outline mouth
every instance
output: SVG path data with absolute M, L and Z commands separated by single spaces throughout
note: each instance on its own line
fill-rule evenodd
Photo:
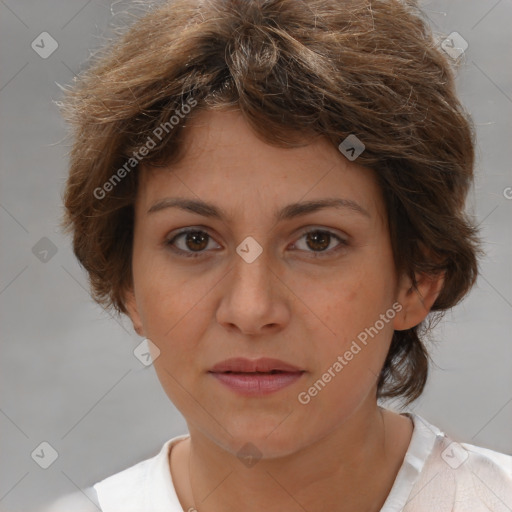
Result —
M 232 358 L 221 362 L 213 366 L 210 372 L 215 373 L 263 373 L 267 374 L 286 373 L 292 373 L 303 372 L 304 370 L 296 366 L 278 359 L 266 358 L 261 358 L 254 360 L 243 358 Z
M 235 374 L 244 375 L 251 375 L 257 374 L 255 375 L 261 374 L 265 375 L 266 374 L 270 374 L 270 375 L 274 374 L 283 373 L 296 373 L 294 372 L 288 372 L 280 370 L 274 370 L 274 369 L 267 372 L 258 371 L 254 372 L 237 372 L 233 371 L 217 372 L 211 372 L 214 373 Z
M 306 371 L 286 362 L 275 359 L 263 358 L 256 360 L 252 360 L 241 358 L 234 358 L 222 362 L 214 366 L 209 372 L 214 377 L 221 383 L 236 393 L 247 396 L 254 396 L 265 395 L 276 392 L 298 381 Z

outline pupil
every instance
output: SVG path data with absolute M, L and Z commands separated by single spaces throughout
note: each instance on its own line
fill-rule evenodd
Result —
M 205 248 L 208 245 L 204 243 L 207 239 L 207 235 L 199 231 L 195 232 L 192 232 L 187 235 L 187 246 L 192 250 L 200 250 Z M 190 243 L 188 242 L 192 242 L 192 246 Z M 194 246 L 193 244 L 198 244 Z
M 313 248 L 319 249 L 321 251 L 325 250 L 329 245 L 329 241 L 330 235 L 327 233 L 325 233 L 317 231 L 312 234 L 310 233 L 307 238 L 308 242 L 308 243 L 312 241 L 313 242 Z M 316 248 L 314 245 L 317 244 L 320 239 L 320 247 L 316 246 Z

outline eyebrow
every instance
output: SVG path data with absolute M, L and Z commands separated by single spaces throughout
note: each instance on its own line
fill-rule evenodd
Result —
M 297 217 L 302 216 L 327 208 L 348 209 L 365 216 L 371 218 L 367 210 L 353 200 L 340 198 L 326 198 L 322 199 L 300 202 L 290 204 L 279 210 L 274 212 L 274 216 L 277 221 L 289 220 Z M 164 198 L 151 206 L 147 212 L 149 214 L 154 213 L 169 208 L 177 208 L 195 213 L 206 217 L 224 220 L 228 217 L 225 211 L 211 203 L 200 200 L 181 198 Z

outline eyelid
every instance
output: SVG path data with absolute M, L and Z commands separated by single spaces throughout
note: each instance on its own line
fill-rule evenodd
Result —
M 297 239 L 297 242 L 293 242 L 293 246 L 306 235 L 310 233 L 323 233 L 328 234 L 331 238 L 339 241 L 338 245 L 331 249 L 323 251 L 300 251 L 305 252 L 310 256 L 306 257 L 319 258 L 333 256 L 339 251 L 349 245 L 349 235 L 340 235 L 338 231 L 331 228 L 322 227 L 313 225 L 306 228 L 301 229 L 298 234 L 293 237 Z
M 299 236 L 300 237 L 307 233 L 314 232 L 324 232 L 329 234 L 340 239 L 348 242 L 349 238 L 349 235 L 337 229 L 324 226 L 316 225 L 310 225 L 305 227 L 298 230 L 294 236 L 295 237 Z
M 325 233 L 336 239 L 339 243 L 335 248 L 324 251 L 310 251 L 298 250 L 302 252 L 310 253 L 308 257 L 318 258 L 331 256 L 342 248 L 348 246 L 350 237 L 345 234 L 342 235 L 332 228 L 323 227 L 314 225 L 301 228 L 294 236 L 295 241 L 291 243 L 293 247 L 305 235 L 316 232 Z M 212 240 L 219 245 L 214 236 L 210 233 L 210 229 L 204 226 L 190 226 L 180 229 L 165 238 L 164 245 L 170 247 L 171 250 L 186 257 L 200 257 L 210 252 L 206 250 L 198 251 L 185 251 L 174 246 L 173 243 L 179 236 L 192 232 L 199 232 L 204 233 L 209 237 L 209 241 Z
M 212 240 L 219 245 L 211 234 L 208 228 L 201 226 L 194 227 L 193 225 L 189 227 L 183 228 L 169 235 L 165 238 L 164 245 L 171 248 L 171 250 L 186 257 L 199 257 L 206 254 L 205 250 L 196 252 L 192 251 L 185 251 L 173 246 L 173 242 L 182 235 L 192 232 L 196 232 L 205 233 L 209 238 L 208 242 Z

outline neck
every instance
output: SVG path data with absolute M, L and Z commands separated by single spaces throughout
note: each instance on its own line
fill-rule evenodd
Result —
M 412 433 L 412 424 L 409 419 L 379 408 L 375 404 L 374 408 L 360 409 L 327 436 L 288 456 L 271 459 L 262 459 L 247 468 L 236 455 L 223 449 L 196 429 L 190 429 L 190 442 L 182 458 L 189 478 L 180 480 L 185 487 L 179 495 L 185 510 L 237 512 L 242 508 L 247 512 L 282 510 L 293 512 L 322 512 L 326 510 L 350 512 L 376 512 L 380 510 L 392 486 L 409 444 Z

